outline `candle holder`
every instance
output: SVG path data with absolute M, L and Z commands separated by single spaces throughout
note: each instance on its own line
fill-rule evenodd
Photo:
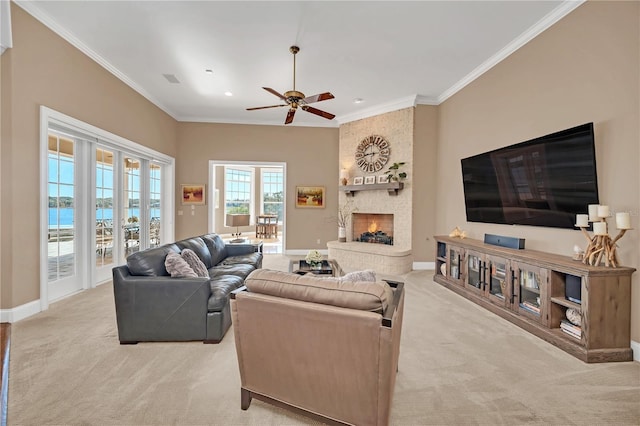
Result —
M 585 222 L 584 218 L 579 217 L 584 215 L 578 215 L 575 227 L 579 227 L 588 242 L 582 261 L 584 264 L 588 264 L 592 266 L 599 266 L 603 260 L 606 267 L 617 267 L 619 264 L 616 252 L 616 243 L 625 235 L 626 231 L 632 229 L 629 224 L 628 213 L 626 219 L 621 226 L 617 216 L 617 228 L 619 232 L 613 239 L 608 234 L 607 220 L 610 216 L 608 210 L 608 206 L 598 206 L 607 208 L 599 210 L 600 214 L 606 214 L 603 216 L 598 216 L 596 221 L 591 209 L 590 208 L 589 221 L 593 222 L 594 234 L 592 237 L 587 230 L 588 226 Z

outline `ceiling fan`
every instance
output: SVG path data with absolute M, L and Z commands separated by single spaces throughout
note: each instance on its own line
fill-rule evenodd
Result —
M 263 89 L 280 98 L 285 104 L 272 105 L 259 107 L 247 108 L 247 111 L 271 108 L 289 106 L 289 110 L 286 117 L 284 124 L 289 124 L 293 121 L 295 113 L 298 107 L 305 111 L 330 120 L 334 118 L 335 115 L 307 105 L 309 104 L 335 98 L 330 92 L 328 92 L 306 97 L 302 92 L 296 91 L 295 85 L 296 59 L 296 55 L 300 50 L 298 46 L 291 46 L 289 50 L 294 55 L 293 66 L 293 89 L 282 94 L 269 87 L 263 87 Z

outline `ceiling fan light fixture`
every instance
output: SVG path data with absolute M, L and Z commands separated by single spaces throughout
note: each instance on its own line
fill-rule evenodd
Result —
M 247 111 L 279 107 L 289 106 L 289 110 L 284 124 L 290 124 L 293 120 L 296 111 L 299 106 L 305 111 L 329 120 L 333 119 L 336 115 L 307 106 L 309 104 L 335 98 L 330 92 L 327 92 L 307 97 L 301 92 L 296 90 L 296 55 L 300 49 L 296 46 L 291 46 L 289 50 L 294 55 L 293 62 L 293 89 L 285 92 L 282 94 L 269 87 L 263 87 L 263 89 L 279 98 L 284 104 L 265 106 L 260 107 L 246 108 Z

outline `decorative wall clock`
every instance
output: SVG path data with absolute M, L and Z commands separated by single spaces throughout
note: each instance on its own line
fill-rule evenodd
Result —
M 358 167 L 365 172 L 371 173 L 380 171 L 385 166 L 389 159 L 390 153 L 390 144 L 384 137 L 377 135 L 372 135 L 363 139 L 356 148 L 355 153 L 355 161 Z

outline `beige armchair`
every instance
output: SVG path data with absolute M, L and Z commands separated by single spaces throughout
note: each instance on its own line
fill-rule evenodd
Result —
M 232 320 L 241 380 L 241 409 L 246 410 L 254 398 L 301 413 L 328 423 L 362 425 L 388 425 L 398 363 L 404 300 L 403 282 L 356 282 L 342 281 L 338 278 L 322 278 L 309 274 L 302 276 L 295 274 L 262 269 L 252 272 L 245 281 L 246 288 L 235 291 L 231 298 Z

